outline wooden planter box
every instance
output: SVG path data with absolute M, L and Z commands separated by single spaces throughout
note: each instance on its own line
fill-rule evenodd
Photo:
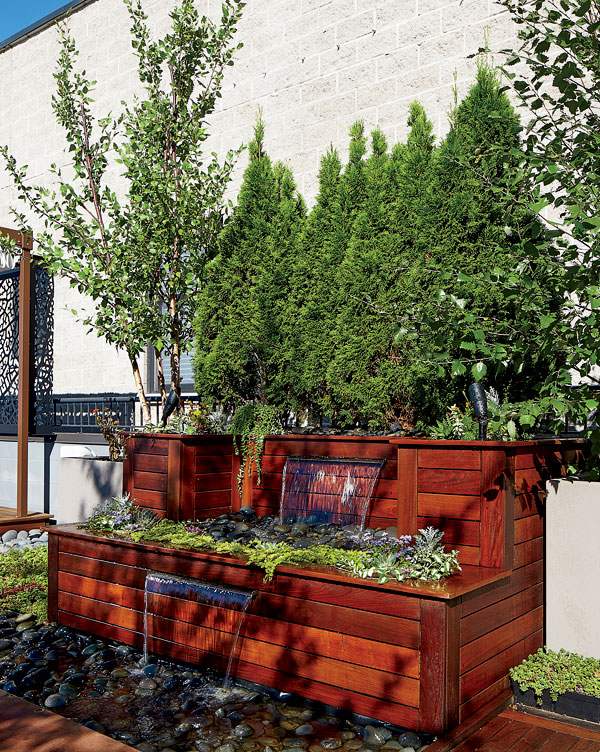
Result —
M 512 573 L 497 569 L 466 566 L 463 572 L 438 584 L 416 583 L 382 585 L 345 576 L 331 569 L 280 568 L 271 582 L 263 583 L 263 572 L 234 558 L 100 538 L 78 530 L 76 526 L 63 526 L 50 532 L 49 618 L 72 627 L 141 647 L 143 642 L 144 586 L 147 571 L 161 571 L 258 592 L 244 620 L 233 667 L 233 675 L 385 721 L 433 733 L 443 733 L 508 687 L 507 669 L 542 645 L 542 562 L 527 565 Z M 225 668 L 239 614 L 165 595 L 148 594 L 148 630 L 150 651 L 195 664 Z
M 578 442 L 458 442 L 368 437 L 272 436 L 266 441 L 262 483 L 248 482 L 244 499 L 238 497 L 236 478 L 240 460 L 233 454 L 231 437 L 138 435 L 129 439 L 124 486 L 139 503 L 173 519 L 212 517 L 250 502 L 259 514 L 277 513 L 286 456 L 373 457 L 386 460 L 377 483 L 367 521 L 371 526 L 395 526 L 402 535 L 430 524 L 445 530 L 445 542 L 459 549 L 463 572 L 437 584 L 415 583 L 379 585 L 323 569 L 280 569 L 271 583 L 262 583 L 263 573 L 234 558 L 96 538 L 72 527 L 58 528 L 50 533 L 49 616 L 64 624 L 142 646 L 144 584 L 147 571 L 165 572 L 257 591 L 242 629 L 242 638 L 234 666 L 234 675 L 386 721 L 438 734 L 450 729 L 509 688 L 508 670 L 543 645 L 543 534 L 544 478 L 554 477 L 586 447 Z M 160 595 L 149 595 L 149 650 L 194 663 L 224 667 L 224 657 L 230 650 L 233 619 L 222 610 Z
M 283 467 L 288 456 L 337 457 L 383 459 L 385 463 L 375 486 L 367 520 L 371 527 L 397 527 L 398 534 L 412 534 L 429 525 L 445 530 L 444 543 L 460 550 L 460 563 L 482 566 L 512 568 L 516 556 L 518 562 L 529 557 L 531 548 L 535 547 L 540 559 L 543 525 L 542 513 L 545 479 L 560 476 L 564 466 L 575 461 L 586 445 L 572 440 L 508 442 L 451 441 L 373 437 L 284 435 L 267 438 L 260 485 L 255 473 L 241 500 L 236 485 L 241 459 L 234 454 L 231 436 L 185 436 L 158 434 L 142 434 L 128 439 L 123 486 L 140 504 L 174 520 L 203 519 L 236 510 L 243 504 L 253 505 L 258 515 L 279 513 Z

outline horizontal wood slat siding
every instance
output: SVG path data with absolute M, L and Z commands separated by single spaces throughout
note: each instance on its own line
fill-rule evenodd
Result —
M 139 645 L 145 570 L 156 570 L 258 591 L 241 631 L 242 639 L 234 664 L 237 675 L 392 722 L 437 733 L 472 714 L 506 690 L 508 669 L 543 644 L 543 520 L 546 479 L 559 476 L 566 460 L 585 451 L 585 446 L 562 443 L 439 442 L 405 439 L 294 436 L 270 437 L 266 442 L 261 483 L 248 478 L 244 499 L 238 498 L 236 477 L 240 461 L 233 453 L 231 437 L 144 437 L 135 445 L 141 456 L 127 463 L 130 483 L 138 482 L 140 495 L 159 512 L 200 517 L 218 516 L 251 501 L 258 515 L 278 513 L 284 464 L 288 456 L 386 459 L 376 486 L 366 523 L 374 527 L 403 526 L 413 530 L 431 525 L 444 530 L 446 546 L 457 549 L 465 571 L 426 594 L 424 585 L 371 584 L 321 570 L 281 570 L 272 582 L 264 584 L 262 572 L 229 557 L 86 539 L 84 535 L 66 534 L 49 551 L 61 570 L 51 586 L 50 616 L 98 634 Z M 235 619 L 173 597 L 151 596 L 150 649 L 185 661 L 222 667 Z M 160 489 L 171 468 L 180 468 L 181 478 L 167 482 L 168 494 Z M 167 444 L 170 440 L 182 442 L 174 452 Z
M 225 490 L 229 491 L 231 486 L 231 474 L 226 472 L 218 473 L 207 473 L 196 474 L 194 480 L 194 491 L 217 490 Z
M 116 561 L 125 566 L 141 566 L 145 569 L 183 575 L 196 579 L 218 581 L 225 577 L 229 585 L 255 590 L 273 590 L 274 583 L 263 583 L 263 573 L 259 570 L 247 567 L 241 560 L 231 560 L 216 556 L 194 557 L 186 552 L 167 549 L 120 545 L 117 541 L 104 543 L 66 536 L 61 541 L 60 554 L 68 553 L 92 559 L 99 559 L 104 565 Z M 356 584 L 341 584 L 307 579 L 299 574 L 278 573 L 276 577 L 277 592 L 287 596 L 343 606 L 359 610 L 415 620 L 419 619 L 419 600 L 392 591 L 362 586 L 361 580 L 356 580 Z
M 481 469 L 481 454 L 480 450 L 475 450 L 465 449 L 460 451 L 449 449 L 430 449 L 422 448 L 418 450 L 418 467 L 423 468 L 463 470 L 470 470 L 477 471 Z
M 176 573 L 259 591 L 242 625 L 239 648 L 235 663 L 237 676 L 246 676 L 289 691 L 289 675 L 306 696 L 338 704 L 362 713 L 370 712 L 383 720 L 417 724 L 419 697 L 419 599 L 398 593 L 372 590 L 358 582 L 356 587 L 307 580 L 281 575 L 272 583 L 262 583 L 262 573 L 243 567 L 173 552 L 163 552 L 111 542 L 88 541 L 74 537 L 61 537 L 58 556 L 57 608 L 60 622 L 139 645 L 143 628 L 144 586 L 147 569 Z M 227 616 L 227 609 L 214 608 L 165 595 L 148 594 L 150 649 L 182 659 L 192 655 L 215 666 L 215 658 L 228 654 L 239 611 Z
M 312 696 L 315 700 L 340 707 L 346 707 L 348 692 L 333 685 L 314 681 L 257 665 L 245 663 L 235 660 L 232 672 L 238 677 L 273 687 L 279 679 L 287 690 L 306 696 Z M 418 728 L 418 708 L 401 705 L 360 693 L 353 693 L 353 705 L 359 713 L 386 721 L 403 725 L 409 728 Z M 75 628 L 90 632 L 99 636 L 119 640 L 127 644 L 141 648 L 143 641 L 142 633 L 125 628 L 109 625 L 101 621 L 65 611 L 58 611 L 57 616 L 61 623 L 68 623 Z M 171 655 L 174 659 L 200 666 L 218 666 L 222 671 L 225 667 L 222 658 L 166 640 L 154 639 L 149 640 L 149 651 L 167 655 Z
M 194 459 L 194 472 L 196 476 L 215 473 L 231 473 L 232 465 L 232 454 L 224 455 L 203 455 L 195 454 Z
M 251 615 L 270 617 L 285 623 L 291 622 L 309 627 L 317 627 L 358 637 L 372 639 L 375 635 L 379 644 L 386 643 L 414 650 L 419 646 L 419 621 L 374 613 L 370 613 L 368 620 L 357 620 L 355 609 L 322 603 L 267 592 L 263 592 L 252 603 Z M 67 554 L 61 552 L 59 584 L 61 590 L 75 594 L 88 595 L 100 601 L 113 602 L 135 609 L 143 609 L 143 592 L 146 570 Z M 180 604 L 173 602 L 174 615 L 186 621 L 184 610 Z M 188 607 L 193 611 L 196 604 L 192 604 Z
M 441 492 L 445 494 L 474 495 L 479 495 L 480 491 L 480 472 L 476 471 L 443 469 L 418 468 L 418 485 L 420 494 L 435 494 Z
M 136 451 L 132 458 L 134 471 L 143 471 L 155 473 L 166 474 L 167 472 L 167 455 L 162 455 L 146 454 Z
M 142 490 L 154 490 L 164 492 L 167 490 L 167 474 L 165 473 L 144 472 L 134 470 L 134 488 Z

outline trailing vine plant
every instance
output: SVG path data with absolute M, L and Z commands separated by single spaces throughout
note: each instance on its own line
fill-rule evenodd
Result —
M 282 424 L 276 406 L 260 403 L 249 403 L 239 407 L 234 414 L 231 427 L 234 438 L 234 450 L 237 455 L 241 455 L 241 466 L 238 475 L 238 490 L 241 498 L 243 481 L 247 472 L 250 476 L 254 466 L 257 474 L 257 483 L 260 484 L 262 470 L 261 465 L 266 435 L 282 432 Z
M 109 457 L 111 461 L 116 461 L 126 458 L 126 449 L 127 435 L 119 431 L 119 421 L 113 417 L 113 413 L 109 407 L 105 406 L 102 413 L 97 408 L 91 412 L 96 415 L 96 421 L 108 445 L 109 451 Z

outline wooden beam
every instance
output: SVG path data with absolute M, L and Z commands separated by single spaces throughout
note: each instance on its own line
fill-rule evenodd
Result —
M 17 468 L 17 516 L 26 516 L 28 511 L 28 442 L 30 426 L 30 392 L 31 388 L 30 367 L 30 341 L 31 313 L 30 309 L 31 297 L 31 257 L 29 248 L 22 247 L 20 264 L 19 291 L 19 372 L 18 399 L 18 445 Z
M 0 228 L 0 234 L 8 239 L 16 242 L 21 249 L 32 250 L 33 246 L 33 238 L 31 233 L 23 233 L 17 230 L 1 227 Z
M 418 528 L 417 516 L 418 512 L 417 506 L 418 474 L 417 462 L 418 457 L 416 448 L 398 447 L 397 459 L 397 535 L 416 535 Z
M 431 599 L 421 599 L 420 606 L 421 662 L 419 712 L 419 728 L 438 735 L 448 732 L 458 724 L 459 718 L 460 621 L 460 598 L 447 603 Z

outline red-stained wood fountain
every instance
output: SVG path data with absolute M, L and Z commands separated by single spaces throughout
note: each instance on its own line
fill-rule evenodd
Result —
M 263 573 L 236 558 L 96 537 L 72 525 L 56 529 L 50 535 L 50 617 L 67 625 L 142 647 L 146 630 L 149 651 L 197 664 L 226 668 L 234 632 L 241 631 L 231 670 L 235 676 L 395 724 L 438 734 L 450 729 L 509 688 L 507 670 L 543 644 L 543 521 L 544 479 L 557 476 L 584 446 L 570 441 L 444 441 L 383 437 L 282 435 L 267 438 L 260 485 L 255 476 L 245 483 L 241 499 L 237 487 L 239 463 L 230 437 L 141 434 L 129 438 L 124 484 L 138 503 L 174 520 L 204 519 L 251 504 L 259 515 L 278 513 L 285 462 L 290 457 L 356 458 L 383 461 L 365 520 L 372 527 L 396 526 L 399 534 L 412 534 L 429 525 L 443 529 L 448 546 L 459 549 L 462 572 L 438 583 L 410 582 L 379 585 L 376 581 L 353 578 L 325 568 L 278 568 L 272 581 L 263 583 Z M 246 617 L 240 622 L 237 596 L 218 605 L 185 596 L 185 588 L 146 590 L 148 572 L 192 578 L 249 595 Z

